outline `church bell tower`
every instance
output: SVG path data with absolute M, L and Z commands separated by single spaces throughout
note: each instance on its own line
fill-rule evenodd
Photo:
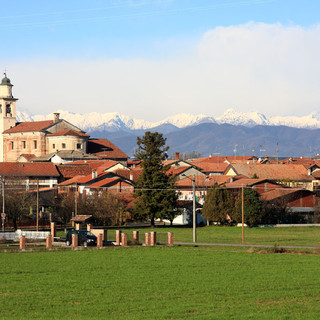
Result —
M 3 132 L 8 129 L 16 125 L 16 101 L 19 99 L 14 98 L 12 94 L 12 89 L 13 85 L 12 85 L 10 80 L 4 72 L 4 77 L 1 82 L 0 87 L 0 132 L 1 136 L 0 143 L 0 162 L 4 162 L 4 145 Z

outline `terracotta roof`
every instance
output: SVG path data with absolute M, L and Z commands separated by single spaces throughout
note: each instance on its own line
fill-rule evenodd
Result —
M 4 133 L 11 133 L 24 132 L 28 132 L 37 131 L 35 132 L 41 131 L 48 127 L 55 122 L 51 120 L 47 120 L 43 121 L 25 122 L 17 123 L 16 126 L 4 131 Z
M 58 170 L 63 177 L 64 178 L 66 179 L 81 175 L 81 176 L 85 176 L 90 174 L 92 171 L 89 165 L 85 164 L 79 165 L 69 164 L 65 164 L 63 165 L 59 165 L 57 166 Z
M 250 178 L 256 175 L 261 179 L 267 179 L 278 180 L 282 179 L 299 180 L 312 180 L 312 176 L 308 176 L 306 168 L 302 165 L 294 165 L 290 164 L 286 165 L 282 164 L 268 164 L 264 165 L 258 164 L 232 164 L 231 166 L 233 167 L 237 174 L 241 174 L 249 178 Z
M 71 219 L 71 221 L 78 222 L 85 222 L 92 219 L 92 215 L 77 215 Z
M 136 168 L 132 168 L 129 170 L 119 169 L 113 172 L 116 174 L 129 180 L 135 181 L 136 183 L 139 177 L 142 173 L 142 168 L 140 167 Z
M 92 139 L 88 140 L 88 153 L 91 153 L 95 155 L 99 158 L 116 159 L 126 159 L 130 158 L 126 154 L 113 144 L 107 139 Z
M 61 187 L 59 186 L 65 186 L 74 185 L 72 184 L 78 183 L 79 179 L 85 176 L 81 175 L 76 175 L 78 176 L 74 176 L 74 177 L 62 182 L 57 185 L 57 186 Z
M 59 177 L 60 175 L 56 167 L 53 163 L 49 162 L 39 163 L 18 163 L 2 162 L 4 163 L 0 163 L 0 175 L 3 176 L 39 176 L 46 176 Z
M 191 168 L 194 168 L 191 166 L 181 166 L 177 168 L 172 167 L 168 168 L 170 169 L 166 171 L 166 174 L 172 176 L 176 176 Z
M 308 190 L 300 189 L 293 189 L 290 188 L 286 189 L 276 189 L 266 192 L 265 192 L 260 195 L 260 199 L 265 201 L 269 201 L 274 200 L 278 198 L 292 194 L 298 191 L 306 191 Z
M 224 173 L 227 168 L 228 168 L 229 164 L 227 163 L 219 163 L 217 162 L 213 163 L 207 162 L 203 162 L 199 164 L 199 166 L 202 170 L 204 172 L 208 173 L 213 172 L 217 172 Z
M 201 158 L 194 159 L 190 162 L 194 165 L 198 165 L 203 162 L 220 163 L 227 161 L 231 162 L 232 161 L 240 161 L 243 163 L 245 163 L 254 159 L 256 159 L 256 157 L 252 156 L 211 156 L 213 157 L 209 157 Z
M 25 159 L 29 161 L 30 160 L 36 156 L 33 154 L 22 154 L 18 157 L 21 158 L 19 157 L 24 157 Z
M 72 130 L 73 129 L 64 129 L 52 134 L 48 135 L 48 137 L 57 136 L 77 136 L 84 137 L 88 137 L 90 136 L 84 133 L 84 132 Z
M 243 178 L 226 184 L 226 187 L 231 188 L 240 188 L 243 186 L 251 186 L 262 183 L 268 180 L 266 179 L 257 179 Z
M 201 175 L 203 176 L 195 176 L 195 186 L 198 187 L 204 187 L 204 188 L 213 186 L 216 182 L 219 185 L 223 185 L 226 183 L 230 182 L 230 176 L 221 175 L 217 175 L 207 176 Z M 192 187 L 192 176 L 185 178 L 175 182 L 176 187 Z
M 111 178 L 106 178 L 96 182 L 88 186 L 88 188 L 93 188 L 106 187 L 111 184 L 111 185 L 115 183 L 116 182 L 121 180 L 122 179 L 118 177 L 115 177 Z

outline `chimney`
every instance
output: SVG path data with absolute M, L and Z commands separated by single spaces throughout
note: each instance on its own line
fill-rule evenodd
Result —
M 54 122 L 58 122 L 60 119 L 60 113 L 54 113 Z
M 180 157 L 180 153 L 179 152 L 175 152 L 175 160 L 179 160 Z
M 92 179 L 93 179 L 97 178 L 98 174 L 97 175 L 97 170 L 93 170 L 92 173 Z
M 211 152 L 209 155 L 209 158 L 213 157 L 212 156 Z
M 312 171 L 310 167 L 308 170 L 308 176 L 311 176 L 312 175 Z
M 132 181 L 133 181 L 133 174 L 131 172 L 130 175 L 129 179 Z

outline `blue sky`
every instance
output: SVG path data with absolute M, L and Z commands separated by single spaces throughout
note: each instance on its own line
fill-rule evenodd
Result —
M 217 116 L 229 108 L 244 112 L 257 111 L 270 115 L 304 115 L 320 109 L 319 77 L 320 29 L 319 22 L 320 2 L 315 0 L 300 1 L 296 0 L 201 0 L 109 1 L 87 0 L 49 1 L 18 0 L 14 1 L 0 1 L 1 8 L 0 25 L 2 44 L 0 52 L 0 70 L 6 70 L 14 85 L 14 93 L 20 100 L 17 107 L 35 114 L 52 112 L 61 108 L 69 111 L 83 113 L 94 111 L 101 112 L 117 112 L 144 119 L 154 121 L 179 113 L 200 113 Z

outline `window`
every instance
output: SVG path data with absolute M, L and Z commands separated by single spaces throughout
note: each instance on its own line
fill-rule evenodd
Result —
M 77 149 L 81 149 L 81 143 L 77 143 Z
M 15 142 L 11 141 L 11 150 L 15 149 L 14 148 L 14 143 Z
M 54 145 L 53 143 L 52 148 L 55 149 L 55 144 Z
M 34 149 L 37 149 L 37 140 L 34 140 Z
M 22 148 L 25 149 L 26 147 L 26 141 L 22 141 Z
M 64 143 L 62 143 L 62 148 L 65 149 L 66 148 L 66 144 Z

